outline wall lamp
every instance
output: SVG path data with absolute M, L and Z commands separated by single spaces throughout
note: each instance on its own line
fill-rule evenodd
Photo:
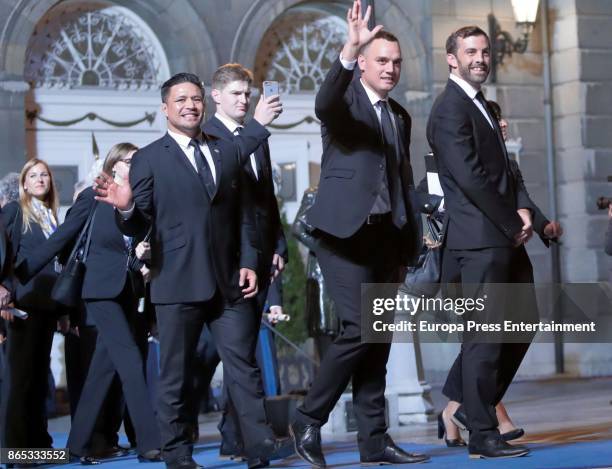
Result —
M 498 21 L 492 13 L 488 15 L 489 36 L 491 41 L 491 50 L 490 83 L 497 83 L 497 66 L 503 64 L 505 56 L 510 56 L 514 53 L 522 54 L 526 51 L 531 33 L 535 25 L 538 8 L 539 0 L 512 0 L 512 5 L 516 21 L 516 25 L 522 34 L 515 41 L 508 32 L 502 30 Z

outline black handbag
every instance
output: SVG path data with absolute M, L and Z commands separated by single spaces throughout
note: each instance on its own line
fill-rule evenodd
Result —
M 319 239 L 314 234 L 315 228 L 307 222 L 307 212 L 314 204 L 316 199 L 317 189 L 311 188 L 306 190 L 302 199 L 301 204 L 291 229 L 293 236 L 310 250 L 314 251 L 319 243 Z
M 81 231 L 73 249 L 67 261 L 57 279 L 52 290 L 51 295 L 52 300 L 65 307 L 74 308 L 78 306 L 81 300 L 81 293 L 85 272 L 85 264 L 88 254 L 95 212 L 97 207 L 97 201 L 89 215 Z
M 404 282 L 399 288 L 400 293 L 418 297 L 435 297 L 440 288 L 442 253 L 442 238 L 441 233 L 442 229 L 436 220 L 435 221 L 431 215 L 427 217 L 427 223 L 432 242 L 430 245 L 425 245 L 419 257 L 416 265 L 408 268 Z

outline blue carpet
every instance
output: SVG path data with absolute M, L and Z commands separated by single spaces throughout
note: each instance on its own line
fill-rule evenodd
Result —
M 449 448 L 439 445 L 430 445 L 400 444 L 404 449 L 414 452 L 424 452 L 431 456 L 431 461 L 424 466 L 404 465 L 394 467 L 467 468 L 508 468 L 519 469 L 530 468 L 539 469 L 556 468 L 571 469 L 612 468 L 612 441 L 597 441 L 566 444 L 536 444 L 528 445 L 532 451 L 530 455 L 521 458 L 494 460 L 469 460 L 466 448 Z M 360 467 L 356 443 L 331 443 L 324 446 L 326 458 L 329 467 L 346 469 Z M 194 459 L 208 469 L 225 468 L 245 468 L 247 464 L 218 460 L 218 443 L 198 444 L 194 452 Z M 154 469 L 166 467 L 162 464 L 140 464 L 134 454 L 125 457 L 104 461 L 100 469 Z M 273 468 L 306 468 L 310 466 L 294 457 L 272 465 Z M 54 434 L 54 447 L 64 447 L 66 440 L 66 434 Z M 54 467 L 81 467 L 78 463 Z

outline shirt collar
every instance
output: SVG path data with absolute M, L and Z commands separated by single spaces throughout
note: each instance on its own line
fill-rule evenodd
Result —
M 388 97 L 384 98 L 382 98 L 363 81 L 363 79 L 360 79 L 360 82 L 364 89 L 372 105 L 376 105 L 379 101 L 383 101 L 388 102 Z
M 449 78 L 461 87 L 466 94 L 470 97 L 470 99 L 474 100 L 477 94 L 480 90 L 476 89 L 466 81 L 460 77 L 451 73 Z
M 189 147 L 189 144 L 192 139 L 191 137 L 181 134 L 180 134 L 169 129 L 167 129 L 168 134 L 178 143 L 181 148 L 186 149 Z M 200 145 L 202 142 L 202 134 L 200 133 L 201 134 L 196 137 L 195 138 L 200 141 Z
M 225 127 L 233 134 L 234 134 L 237 128 L 239 128 L 244 127 L 244 126 L 240 124 L 229 118 L 223 116 L 217 112 L 216 114 L 215 112 L 215 117 L 222 122 Z

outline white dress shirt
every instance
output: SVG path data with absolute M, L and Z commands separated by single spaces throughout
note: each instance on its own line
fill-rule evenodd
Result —
M 389 112 L 394 130 L 397 135 L 397 128 L 395 118 L 395 116 L 388 103 L 388 97 L 382 98 L 363 81 L 363 79 L 360 79 L 360 83 L 361 83 L 372 105 L 373 106 L 380 125 L 381 123 L 381 106 L 379 101 L 386 101 Z M 343 67 L 348 70 L 354 70 L 354 69 L 358 60 L 348 61 L 344 59 L 340 55 L 340 61 Z
M 240 128 L 244 128 L 244 126 L 230 119 L 223 116 L 218 113 L 215 113 L 215 117 L 220 120 L 231 133 L 235 135 L 239 135 L 238 130 Z M 258 179 L 258 174 L 257 170 L 256 157 L 254 153 L 250 153 L 250 160 L 253 171 L 255 175 L 256 179 Z
M 494 130 L 494 126 L 490 119 L 488 114 L 480 102 L 475 98 L 479 90 L 476 89 L 466 81 L 454 74 L 450 74 L 449 78 L 460 86 L 464 91 L 470 98 L 486 119 L 490 125 Z
M 185 135 L 179 134 L 168 129 L 168 135 L 174 139 L 181 149 L 196 172 L 198 172 L 194 152 L 195 151 L 194 147 L 189 145 L 191 138 Z M 216 170 L 210 149 L 206 143 L 200 136 L 198 139 L 200 143 L 200 149 L 206 160 L 210 168 L 213 179 L 216 185 Z
M 181 149 L 191 165 L 197 173 L 198 171 L 195 159 L 194 151 L 195 151 L 194 147 L 189 145 L 192 138 L 169 130 L 167 130 L 169 136 L 174 139 Z M 200 148 L 209 166 L 213 179 L 216 185 L 216 170 L 210 149 L 208 147 L 205 141 L 203 141 L 200 134 L 198 139 L 200 142 Z M 135 204 L 133 201 L 130 208 L 126 210 L 118 210 L 122 217 L 127 220 L 133 215 Z

